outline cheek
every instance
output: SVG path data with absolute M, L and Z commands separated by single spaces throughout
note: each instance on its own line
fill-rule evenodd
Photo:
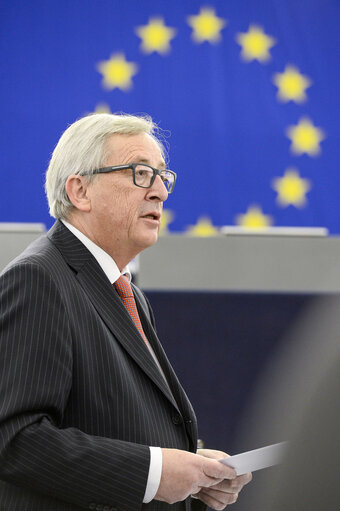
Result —
M 120 185 L 113 186 L 111 182 L 106 182 L 102 181 L 100 189 L 95 190 L 93 206 L 96 211 L 96 215 L 101 224 L 101 228 L 110 230 L 115 229 L 116 233 L 128 232 L 132 230 L 138 220 L 141 202 L 143 202 L 143 195 L 138 193 L 138 189 L 127 187 Z
M 109 193 L 109 189 L 107 186 L 103 186 L 101 182 L 95 181 L 90 191 L 92 195 L 90 195 L 92 207 L 99 213 L 102 211 L 104 212 L 111 204 L 111 200 L 112 194 Z
M 138 219 L 138 206 L 139 202 L 128 192 L 122 192 L 118 194 L 115 194 L 112 198 L 111 211 L 114 216 L 123 228 L 130 230 Z

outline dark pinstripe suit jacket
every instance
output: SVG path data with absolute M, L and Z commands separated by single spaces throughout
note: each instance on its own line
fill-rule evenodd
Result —
M 5 269 L 0 280 L 0 511 L 73 511 L 83 509 L 132 511 L 142 508 L 149 509 L 188 508 L 188 502 L 171 506 L 155 501 L 142 506 L 149 466 L 149 445 L 195 451 L 197 433 L 195 415 L 156 336 L 151 309 L 141 291 L 134 287 L 136 299 L 144 329 L 160 363 L 169 385 L 165 381 L 116 293 L 95 259 L 83 244 L 58 220 L 49 233 L 35 242 Z

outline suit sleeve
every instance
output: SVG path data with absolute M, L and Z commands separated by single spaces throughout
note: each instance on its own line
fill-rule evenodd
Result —
M 102 437 L 94 437 L 74 428 L 63 429 L 61 425 L 65 406 L 72 388 L 72 337 L 66 310 L 57 287 L 47 272 L 35 263 L 22 263 L 12 267 L 0 277 L 0 478 L 12 484 L 28 488 L 39 493 L 88 509 L 90 504 L 94 502 L 128 511 L 139 509 L 142 504 L 148 474 L 150 454 L 149 447 Z M 133 479 L 130 461 L 133 460 Z

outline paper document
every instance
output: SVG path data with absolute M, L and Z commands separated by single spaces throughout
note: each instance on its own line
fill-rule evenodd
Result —
M 240 475 L 275 465 L 279 464 L 282 460 L 288 441 L 275 444 L 246 452 L 218 460 L 235 469 L 238 475 Z

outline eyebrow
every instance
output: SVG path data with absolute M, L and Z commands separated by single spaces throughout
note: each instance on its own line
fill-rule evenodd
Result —
M 142 157 L 136 157 L 138 158 L 134 158 L 134 162 L 131 163 L 144 163 L 148 165 L 150 165 L 149 160 L 146 159 Z M 161 170 L 165 170 L 167 167 L 165 162 L 161 162 L 158 168 Z

